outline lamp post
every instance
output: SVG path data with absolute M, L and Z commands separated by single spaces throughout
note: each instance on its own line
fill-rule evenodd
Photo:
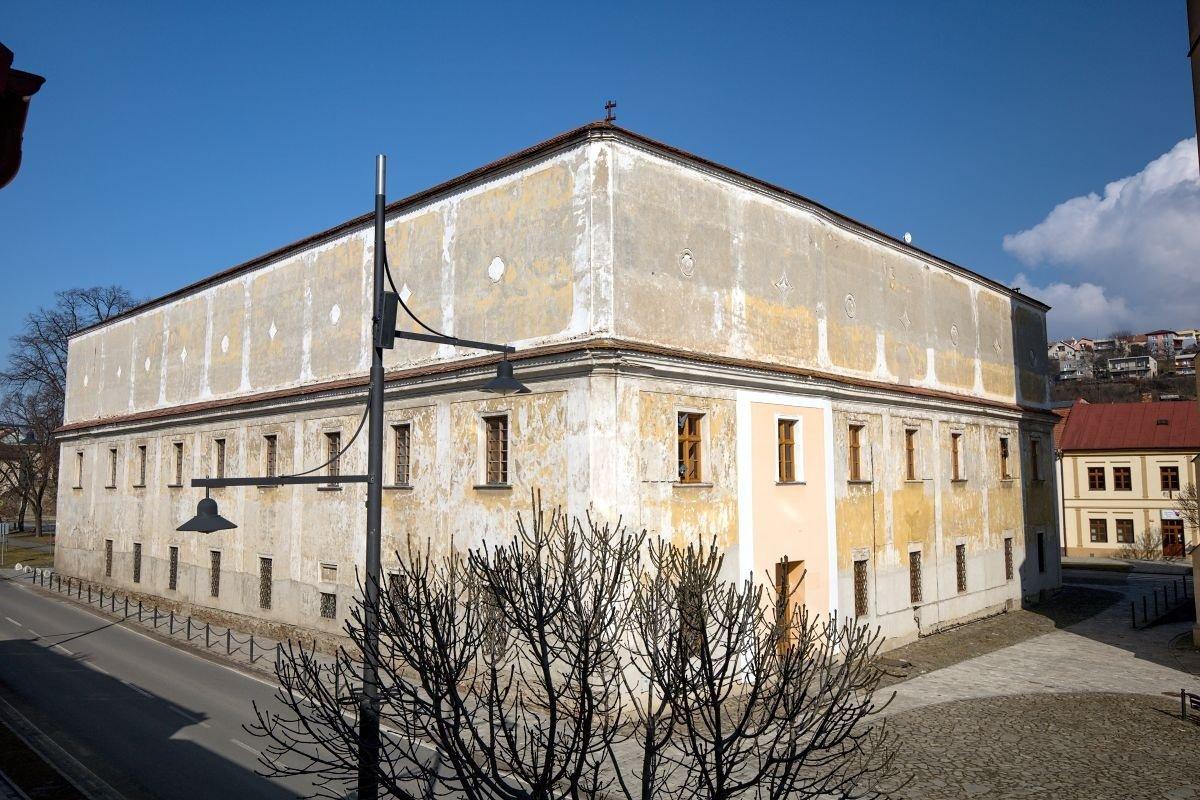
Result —
M 357 800 L 378 799 L 378 774 L 380 735 L 380 710 L 378 672 L 378 601 L 381 578 L 381 517 L 383 474 L 383 423 L 384 389 L 383 351 L 393 347 L 395 338 L 437 343 L 502 353 L 496 375 L 479 389 L 496 394 L 529 393 L 529 389 L 515 379 L 508 355 L 516 350 L 508 345 L 461 339 L 434 331 L 414 316 L 396 292 L 385 291 L 385 280 L 390 281 L 384 233 L 386 198 L 386 160 L 382 154 L 376 159 L 376 187 L 374 217 L 374 251 L 372 323 L 372 355 L 367 406 L 368 464 L 367 475 L 311 475 L 324 464 L 300 474 L 282 476 L 192 479 L 191 486 L 206 488 L 206 497 L 198 502 L 197 515 L 176 530 L 209 533 L 238 527 L 219 515 L 216 501 L 209 496 L 208 489 L 217 487 L 312 484 L 367 483 L 367 499 L 363 631 L 364 644 L 362 686 L 358 706 L 359 755 Z M 429 333 L 396 330 L 398 307 Z M 329 461 L 333 461 L 351 446 L 353 439 Z

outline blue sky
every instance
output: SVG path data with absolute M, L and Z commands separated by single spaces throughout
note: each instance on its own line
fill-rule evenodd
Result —
M 1119 3 L 580 4 L 576 4 L 32 3 L 6 6 L 2 41 L 16 53 L 16 66 L 48 77 L 30 112 L 23 170 L 0 194 L 0 262 L 6 281 L 0 336 L 5 342 L 21 316 L 62 288 L 117 282 L 143 297 L 155 296 L 370 209 L 374 153 L 389 154 L 389 194 L 397 198 L 603 115 L 604 100 L 618 101 L 618 124 L 793 189 L 896 236 L 910 230 L 919 246 L 1054 302 L 1050 334 L 1103 334 L 1113 327 L 1200 327 L 1196 303 L 1178 301 L 1182 288 L 1200 289 L 1200 183 L 1194 158 L 1160 158 L 1195 133 L 1183 2 Z M 1107 183 L 1140 175 L 1106 197 Z

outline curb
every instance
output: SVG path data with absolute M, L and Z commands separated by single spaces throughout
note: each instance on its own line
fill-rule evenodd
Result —
M 0 696 L 0 718 L 15 735 L 81 793 L 92 800 L 125 800 L 125 798 L 40 730 L 4 698 Z

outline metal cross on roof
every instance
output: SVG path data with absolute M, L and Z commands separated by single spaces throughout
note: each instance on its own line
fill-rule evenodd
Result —
M 605 122 L 611 123 L 615 121 L 616 117 L 612 110 L 618 106 L 613 100 L 608 100 L 604 106 L 606 113 Z

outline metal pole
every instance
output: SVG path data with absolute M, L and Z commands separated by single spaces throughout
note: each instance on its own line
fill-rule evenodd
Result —
M 378 800 L 379 725 L 378 670 L 376 659 L 378 640 L 378 624 L 377 605 L 380 572 L 383 432 L 383 351 L 380 338 L 384 285 L 384 213 L 386 202 L 386 156 L 378 155 L 376 161 L 376 185 L 374 231 L 373 330 L 369 401 L 367 510 L 363 628 L 364 645 L 362 690 L 359 705 L 359 761 L 357 794 L 358 800 Z

